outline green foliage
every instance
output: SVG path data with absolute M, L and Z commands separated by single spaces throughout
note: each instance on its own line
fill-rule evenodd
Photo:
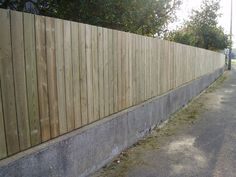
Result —
M 134 33 L 151 36 L 158 35 L 163 35 L 167 30 L 167 25 L 174 17 L 174 13 L 181 3 L 181 0 L 50 0 L 46 1 L 42 0 L 24 0 L 20 1 L 16 0 L 5 0 L 1 7 L 6 8 L 16 9 L 22 11 L 29 11 L 29 9 L 25 8 L 26 3 L 32 2 L 34 6 L 35 11 L 42 15 L 57 17 L 69 20 L 91 24 Z
M 220 50 L 228 47 L 230 43 L 228 36 L 224 32 L 224 31 L 222 27 L 218 26 L 218 22 L 217 19 L 220 15 L 218 12 L 220 8 L 219 4 L 220 0 L 203 0 L 200 10 L 193 10 L 191 17 L 190 15 L 190 20 L 186 22 L 184 26 L 180 29 L 172 32 L 168 35 L 167 39 L 177 42 L 185 44 L 203 48 L 213 50 Z

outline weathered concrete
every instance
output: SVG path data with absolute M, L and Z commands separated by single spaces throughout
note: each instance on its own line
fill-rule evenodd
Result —
M 4 160 L 0 161 L 0 177 L 70 177 L 86 176 L 100 168 L 110 161 L 114 156 L 118 155 L 121 151 L 135 143 L 142 137 L 146 135 L 151 129 L 168 119 L 169 116 L 185 105 L 209 85 L 223 73 L 223 68 L 211 74 L 206 75 L 183 86 L 167 93 L 159 97 L 154 98 L 140 105 L 128 109 L 85 127 L 70 133 L 26 151 Z

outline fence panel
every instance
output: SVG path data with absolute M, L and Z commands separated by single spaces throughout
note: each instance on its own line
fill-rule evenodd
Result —
M 0 159 L 4 158 L 81 127 L 127 108 L 141 103 L 147 100 L 165 93 L 199 77 L 212 72 L 224 66 L 224 55 L 218 53 L 158 39 L 79 23 L 47 17 L 0 9 L 0 16 L 1 27 L 0 32 L 0 139 Z

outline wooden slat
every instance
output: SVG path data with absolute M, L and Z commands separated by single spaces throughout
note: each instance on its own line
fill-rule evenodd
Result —
M 103 65 L 104 66 L 103 49 L 103 29 L 100 27 L 98 27 L 98 61 L 99 69 L 98 73 L 99 77 L 98 83 L 99 81 L 99 117 L 102 118 L 103 118 L 105 114 L 104 110 L 105 112 L 104 101 L 104 69 Z
M 6 136 L 5 133 L 4 118 L 3 111 L 2 105 L 3 107 L 2 103 L 1 82 L 0 84 L 0 159 L 1 159 L 7 156 L 6 138 L 4 137 Z
M 118 112 L 119 108 L 118 107 L 119 102 L 118 104 L 118 59 L 117 61 L 118 57 L 118 52 L 117 48 L 118 44 L 118 31 L 114 30 L 112 31 L 113 33 L 113 62 L 113 95 L 114 99 L 113 104 L 114 108 L 114 112 Z
M 130 97 L 130 93 L 129 78 L 129 33 L 125 33 L 126 43 L 126 53 L 125 62 L 126 80 L 125 86 L 126 98 L 126 107 L 127 109 L 130 105 L 129 104 L 130 100 L 129 102 Z
M 132 105 L 132 36 L 129 32 L 128 37 L 128 48 L 127 46 L 128 50 L 128 83 L 127 81 L 128 87 L 128 107 L 131 107 Z
M 48 96 L 47 68 L 46 49 L 45 51 L 46 42 L 45 37 L 46 39 L 45 22 L 45 17 L 41 16 L 35 16 L 35 23 L 36 43 L 37 68 L 38 84 L 39 105 L 40 120 L 41 130 L 41 138 L 43 142 L 48 140 L 51 138 L 50 129 L 49 111 Z
M 8 10 L 5 10 L 1 9 L 0 14 L 0 22 L 1 26 L 0 31 L 0 40 L 1 38 L 0 47 L 0 59 L 1 65 L 0 63 L 1 80 L 2 100 L 4 116 L 5 118 L 4 120 L 5 126 L 7 146 L 8 155 L 14 154 L 15 153 L 19 151 L 18 129 L 17 126 L 16 111 L 15 102 L 14 85 L 13 72 L 11 43 L 10 28 L 10 15 Z
M 144 49 L 145 51 L 145 45 L 144 47 L 145 41 L 145 40 L 142 36 L 140 39 L 141 44 L 140 59 L 141 65 L 140 69 L 141 73 L 139 74 L 141 74 L 140 79 L 141 83 L 140 81 L 141 93 L 141 97 L 142 103 L 145 99 L 145 53 Z
M 127 92 L 126 86 L 126 82 L 127 78 L 126 75 L 127 73 L 126 68 L 127 70 L 126 66 L 127 62 L 126 61 L 127 57 L 126 48 L 126 37 L 124 32 L 122 32 L 121 37 L 122 37 L 121 44 L 122 45 L 121 48 L 121 75 L 122 73 L 121 78 L 121 101 L 122 109 L 126 108 L 126 95 L 127 97 L 126 90 Z
M 114 92 L 113 88 L 114 76 L 113 69 L 114 71 L 113 66 L 114 62 L 113 53 L 114 48 L 113 47 L 113 35 L 112 37 L 113 33 L 112 30 L 108 30 L 108 49 L 107 47 L 108 53 L 108 85 L 109 97 L 108 95 L 109 101 L 109 114 L 113 114 L 114 112 Z
M 136 54 L 137 60 L 137 78 L 138 76 L 137 82 L 138 80 L 137 85 L 137 104 L 139 104 L 143 101 L 142 100 L 141 97 L 142 99 L 141 93 L 142 95 L 141 88 L 141 81 L 142 83 L 141 79 L 142 73 L 141 68 L 142 70 L 141 61 L 141 36 L 139 35 L 137 35 L 137 42 L 136 40 L 137 46 L 137 56 Z
M 48 84 L 49 104 L 50 125 L 51 135 L 52 138 L 57 137 L 59 134 L 59 124 L 58 113 L 59 115 L 58 108 L 58 103 L 57 84 L 57 79 L 56 62 L 55 43 L 55 20 L 52 18 L 47 17 L 46 20 L 46 46 L 47 66 L 47 70 Z
M 98 88 L 99 84 L 98 82 L 99 78 L 99 74 L 98 69 L 99 71 L 98 54 L 98 28 L 94 26 L 92 26 L 92 57 L 93 69 L 92 67 L 93 73 L 93 97 L 94 111 L 93 120 L 95 121 L 99 119 L 99 90 Z
M 56 49 L 55 53 L 56 57 L 56 62 L 57 82 L 57 94 L 58 99 L 59 125 L 59 131 L 60 135 L 63 134 L 67 132 L 67 118 L 66 113 L 65 86 L 65 71 L 64 52 L 64 44 L 63 22 L 62 20 L 56 19 L 55 24 L 55 43 Z
M 122 32 L 118 32 L 117 43 L 117 71 L 118 69 L 117 74 L 118 74 L 117 81 L 117 86 L 118 92 L 117 90 L 118 94 L 117 96 L 118 102 L 118 110 L 119 112 L 122 108 L 122 68 L 121 63 L 122 57 L 121 53 L 122 43 Z
M 79 24 L 79 51 L 80 69 L 80 79 L 81 97 L 81 111 L 82 121 L 82 125 L 86 125 L 88 122 L 88 109 L 87 104 L 88 106 L 87 99 L 87 81 L 86 83 L 87 77 L 87 71 L 85 53 L 85 25 L 83 24 Z
M 136 105 L 136 99 L 137 95 L 136 88 L 137 79 L 136 66 L 136 38 L 134 33 L 132 36 L 132 105 Z
M 78 24 L 74 22 L 71 22 L 71 27 L 72 45 L 72 57 L 73 75 L 73 92 L 74 98 L 73 96 L 74 106 L 74 110 L 75 124 L 75 128 L 78 128 L 82 126 L 81 112 L 80 95 L 80 74 L 79 69 L 80 65 L 79 60 L 79 39 Z
M 93 100 L 93 69 L 92 52 L 92 34 L 91 36 L 92 29 L 90 25 L 86 25 L 86 37 L 85 35 L 86 41 L 85 40 L 86 47 L 85 47 L 87 70 L 87 92 L 88 98 L 87 96 L 88 110 L 88 122 L 90 123 L 94 121 L 94 117 Z
M 104 66 L 104 99 L 105 113 L 104 111 L 106 117 L 107 116 L 109 115 L 109 80 L 108 76 L 109 72 L 108 55 L 108 47 L 109 49 L 108 42 L 108 29 L 103 28 L 103 50 L 104 64 L 103 68 Z
M 18 128 L 18 129 L 20 144 L 20 149 L 23 150 L 30 147 L 30 134 L 29 123 L 28 112 L 26 83 L 25 70 L 24 48 L 23 27 L 23 16 L 21 12 L 13 11 L 11 11 L 11 25 L 12 47 L 13 65 L 14 79 L 15 89 L 16 105 Z
M 71 40 L 72 39 L 71 34 L 71 28 L 70 21 L 63 21 L 64 31 L 64 52 L 65 70 L 65 78 L 66 104 L 67 123 L 67 125 L 68 131 L 72 131 L 75 127 L 74 109 L 73 98 L 73 69 L 72 65 Z
M 26 72 L 27 90 L 28 112 L 29 119 L 30 133 L 31 145 L 33 146 L 39 144 L 41 141 L 41 134 L 39 116 L 38 96 L 37 77 L 36 58 L 35 37 L 35 30 L 34 25 L 35 21 L 34 19 L 34 15 L 24 13 L 23 15 L 24 21 L 24 45 Z

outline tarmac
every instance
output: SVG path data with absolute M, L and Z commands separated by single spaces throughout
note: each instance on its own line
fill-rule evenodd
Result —
M 172 116 L 169 121 L 163 124 L 161 128 L 154 129 L 149 135 L 127 150 L 123 152 L 110 163 L 92 176 L 95 177 L 236 177 L 236 66 L 233 66 L 232 71 L 226 71 L 217 81 L 198 97 L 191 102 L 184 108 Z

